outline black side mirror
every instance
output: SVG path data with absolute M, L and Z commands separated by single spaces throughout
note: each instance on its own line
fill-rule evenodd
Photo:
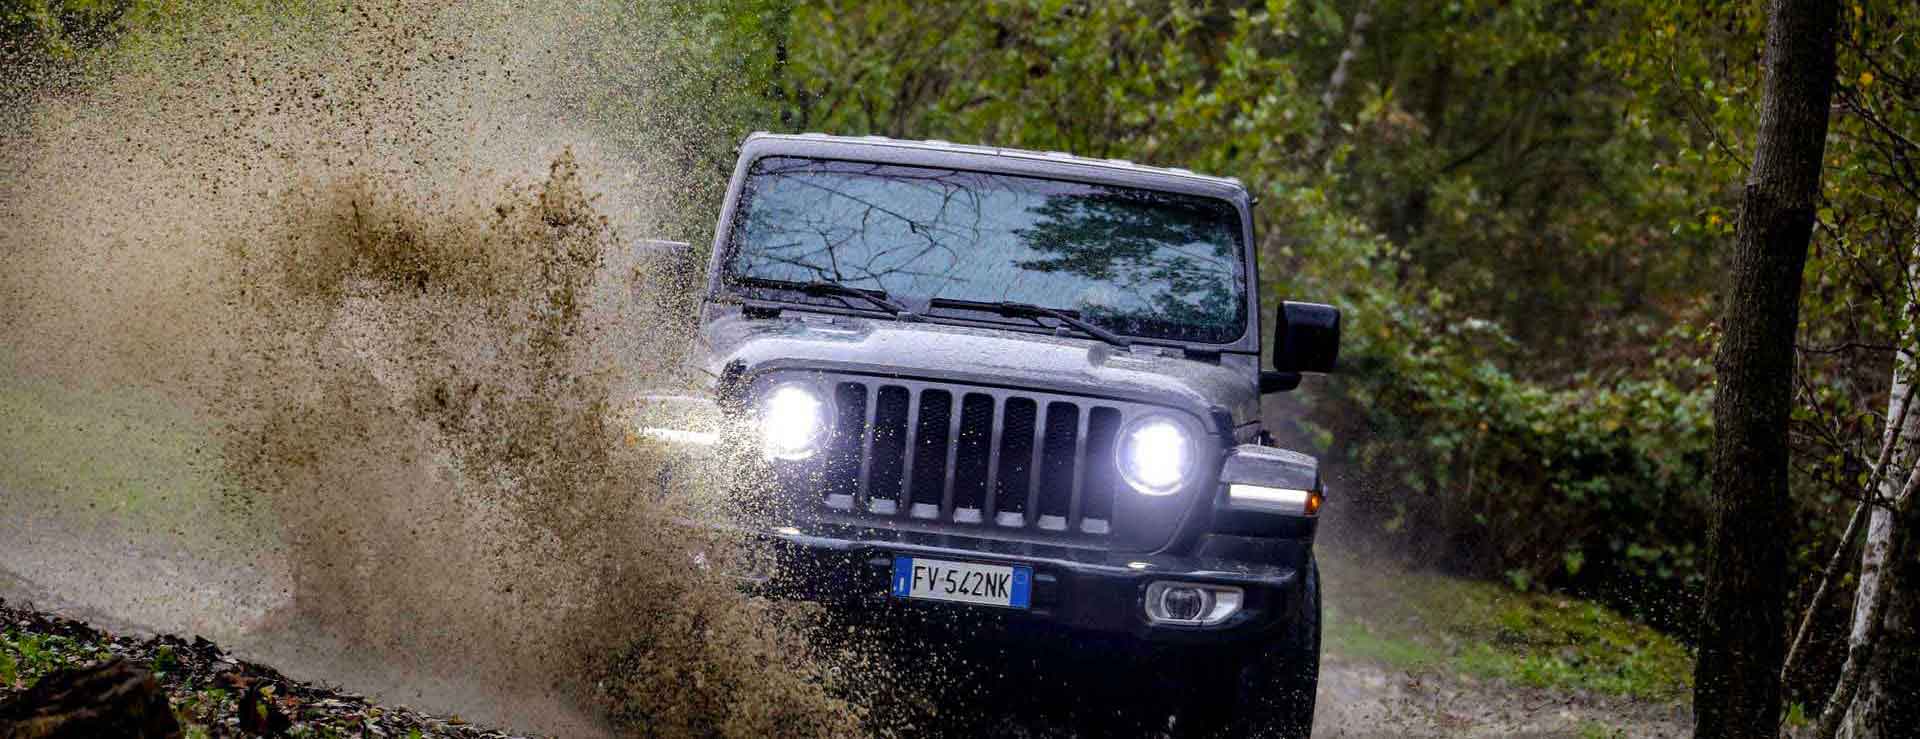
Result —
M 1334 370 L 1338 358 L 1341 315 L 1339 309 L 1323 304 L 1286 301 L 1282 303 L 1277 322 L 1273 357 L 1274 369 L 1280 372 L 1301 373 L 1326 373 Z

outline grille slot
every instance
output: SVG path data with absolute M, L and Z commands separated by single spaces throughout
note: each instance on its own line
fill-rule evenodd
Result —
M 867 411 L 867 388 L 859 383 L 842 382 L 835 385 L 835 400 L 839 414 L 823 467 L 821 479 L 829 504 L 839 508 L 849 508 L 857 491 L 864 441 L 868 424 Z
M 1019 530 L 1046 537 L 1100 537 L 1114 532 L 1115 497 L 1124 489 L 1114 458 L 1116 435 L 1128 417 L 1146 411 L 1140 404 L 1042 393 L 946 385 L 915 380 L 840 376 L 829 384 L 838 416 L 816 472 L 805 476 L 807 488 L 816 491 L 827 508 L 854 514 L 894 517 L 943 530 Z
M 1079 437 L 1079 407 L 1071 403 L 1056 401 L 1048 404 L 1043 441 L 1038 512 L 1040 527 L 1056 530 L 1064 529 L 1071 504 L 1078 458 L 1076 447 Z
M 944 498 L 952 405 L 952 394 L 943 390 L 925 390 L 920 393 L 917 422 L 915 426 L 911 494 L 915 517 L 936 518 Z
M 953 483 L 953 504 L 957 522 L 976 523 L 981 522 L 989 480 L 989 473 L 992 457 L 991 448 L 996 400 L 991 396 L 978 393 L 970 393 L 965 396 L 961 408 L 955 452 Z
M 1024 525 L 1024 515 L 1032 486 L 1032 468 L 1037 409 L 1037 405 L 1032 399 L 1016 397 L 1006 400 L 1002 435 L 994 510 L 997 522 L 1007 525 Z
M 1114 408 L 1098 407 L 1088 415 L 1085 475 L 1082 497 L 1081 512 L 1086 521 L 1110 521 L 1114 494 L 1123 483 L 1113 460 L 1117 437 L 1121 422 L 1121 413 Z
M 877 395 L 875 415 L 868 442 L 870 451 L 868 497 L 870 510 L 877 513 L 893 513 L 898 508 L 904 481 L 907 428 L 912 409 L 909 404 L 909 391 L 902 386 L 881 387 Z

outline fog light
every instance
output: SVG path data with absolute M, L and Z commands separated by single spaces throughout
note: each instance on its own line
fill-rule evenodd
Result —
M 1145 595 L 1145 610 L 1150 622 L 1186 625 L 1209 626 L 1222 623 L 1239 611 L 1243 600 L 1243 591 L 1237 587 L 1191 583 L 1167 582 L 1163 581 L 1150 584 Z
M 1183 586 L 1175 586 L 1162 589 L 1160 600 L 1161 608 L 1170 620 L 1191 621 L 1197 620 L 1207 609 L 1208 593 L 1198 588 Z

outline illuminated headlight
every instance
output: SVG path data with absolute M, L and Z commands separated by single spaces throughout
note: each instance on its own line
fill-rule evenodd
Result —
M 1194 465 L 1193 440 L 1183 426 L 1166 416 L 1147 416 L 1130 424 L 1122 430 L 1116 449 L 1118 467 L 1126 481 L 1137 490 L 1148 495 L 1166 495 L 1177 491 L 1187 480 Z
M 786 460 L 802 460 L 813 456 L 821 446 L 829 426 L 829 408 L 819 395 L 808 387 L 798 384 L 783 384 L 776 387 L 764 396 L 759 406 L 760 430 L 766 455 L 770 458 Z

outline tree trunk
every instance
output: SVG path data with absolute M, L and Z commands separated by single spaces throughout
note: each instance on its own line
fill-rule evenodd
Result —
M 1309 160 L 1316 166 L 1323 164 L 1325 159 L 1337 145 L 1340 137 L 1340 128 L 1337 109 L 1341 103 L 1351 75 L 1351 67 L 1364 47 L 1371 21 L 1374 3 L 1369 2 L 1356 11 L 1351 23 L 1346 47 L 1339 57 L 1322 96 L 1318 134 L 1308 154 Z
M 1912 535 L 1915 526 L 1920 525 L 1919 506 L 1909 505 L 1900 525 L 1910 534 L 1901 538 L 1902 544 L 1890 567 L 1892 582 L 1883 597 L 1888 599 L 1879 634 L 1881 644 L 1868 664 L 1864 681 L 1849 713 L 1848 735 L 1854 739 L 1890 739 L 1909 735 L 1920 723 L 1920 696 L 1915 696 L 1916 686 L 1920 684 L 1920 597 L 1916 597 L 1920 582 L 1920 538 Z
M 1832 0 L 1774 0 L 1770 7 L 1760 128 L 1753 167 L 1746 181 L 1722 323 L 1724 334 L 1716 356 L 1715 435 L 1711 466 L 1714 499 L 1707 579 L 1695 675 L 1695 737 L 1774 737 L 1777 731 L 1781 697 L 1779 679 L 1786 625 L 1787 541 L 1778 534 L 1788 529 L 1788 435 L 1795 339 L 1802 274 L 1815 215 L 1834 74 L 1836 5 Z
M 1920 684 L 1920 586 L 1920 537 L 1914 536 L 1914 526 L 1920 525 L 1920 507 L 1908 501 L 1899 514 L 1888 505 L 1873 506 L 1855 603 L 1850 646 L 1870 639 L 1870 614 L 1874 598 L 1886 598 L 1878 635 L 1881 644 L 1867 663 L 1862 683 L 1848 710 L 1843 735 L 1853 739 L 1889 739 L 1906 735 L 1920 724 L 1920 695 L 1915 695 L 1915 686 Z M 1903 340 L 1893 368 L 1890 408 L 1899 408 L 1912 392 L 1915 367 L 1914 335 L 1910 333 Z M 1914 453 L 1916 441 L 1920 441 L 1920 414 L 1912 414 L 1899 429 L 1889 428 L 1887 434 L 1899 433 L 1893 470 L 1909 469 L 1920 457 Z M 1903 475 L 1883 474 L 1878 493 L 1882 501 L 1892 501 L 1899 492 L 1898 481 Z M 1916 234 L 1909 269 L 1909 291 L 1920 278 L 1920 234 Z M 1904 313 L 1911 322 L 1920 312 L 1912 292 L 1908 294 Z M 1902 536 L 1894 538 L 1896 528 Z

